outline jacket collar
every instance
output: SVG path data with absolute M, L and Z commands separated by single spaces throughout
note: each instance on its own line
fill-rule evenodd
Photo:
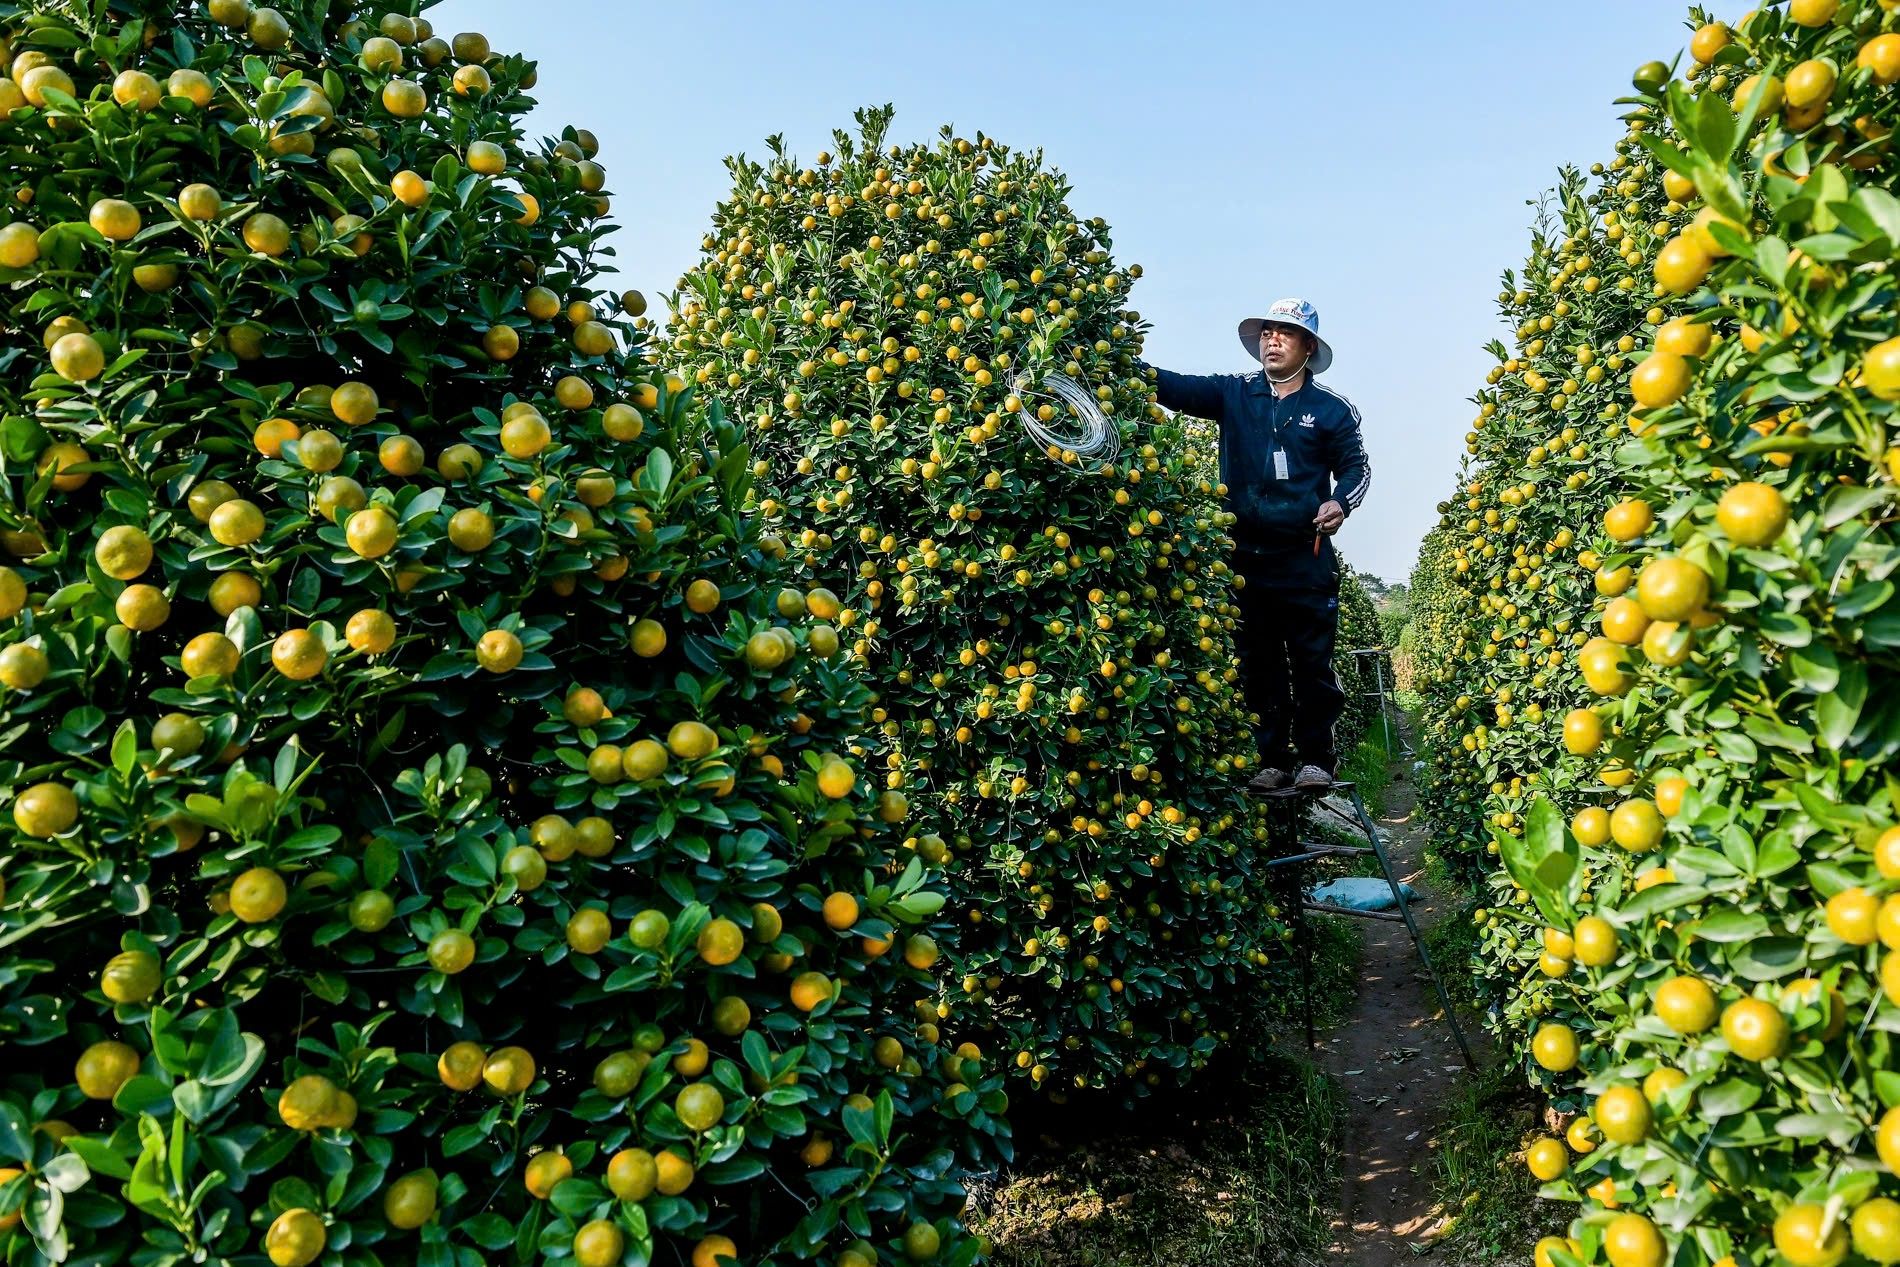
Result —
M 1261 372 L 1250 380 L 1253 394 L 1270 398 L 1273 396 L 1272 386 L 1268 379 L 1263 365 Z M 1287 398 L 1292 399 L 1312 386 L 1313 378 L 1310 369 L 1303 372 L 1302 381 L 1298 389 Z

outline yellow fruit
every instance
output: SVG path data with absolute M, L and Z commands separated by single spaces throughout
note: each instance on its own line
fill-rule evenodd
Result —
M 137 235 L 142 226 L 142 218 L 136 207 L 122 199 L 101 199 L 92 204 L 88 214 L 88 221 L 93 228 L 110 241 L 127 241 Z
M 1691 1035 L 1706 1031 L 1716 1021 L 1717 1005 L 1714 993 L 1704 981 L 1695 976 L 1677 976 L 1664 981 L 1657 989 L 1654 1006 L 1657 1017 L 1678 1034 Z
M 1574 816 L 1571 823 L 1571 832 L 1582 845 L 1594 847 L 1601 845 L 1610 839 L 1611 814 L 1600 807 L 1586 807 Z
M 1654 1224 L 1646 1216 L 1627 1212 L 1616 1217 L 1603 1230 L 1603 1246 L 1611 1267 L 1661 1267 L 1665 1260 L 1666 1245 Z
M 523 460 L 534 457 L 544 450 L 551 441 L 552 433 L 548 424 L 538 412 L 531 411 L 520 414 L 502 424 L 500 439 L 503 449 L 511 456 Z
M 219 544 L 235 547 L 247 545 L 262 537 L 266 524 L 262 510 L 249 500 L 232 499 L 217 506 L 211 513 L 207 526 L 209 533 Z
M 658 1176 L 658 1167 L 652 1154 L 637 1148 L 618 1151 L 610 1160 L 607 1171 L 607 1180 L 610 1190 L 623 1201 L 642 1201 L 654 1191 Z
M 1691 55 L 1699 64 L 1706 65 L 1711 64 L 1719 54 L 1731 41 L 1731 32 L 1727 26 L 1718 22 L 1709 22 L 1698 28 L 1691 40 L 1690 49 Z
M 272 643 L 271 662 L 276 671 L 294 681 L 306 681 L 322 672 L 328 661 L 328 651 L 321 639 L 312 631 L 305 629 L 293 629 L 282 634 Z
M 731 1238 L 717 1233 L 703 1238 L 694 1245 L 691 1257 L 691 1267 L 730 1267 L 739 1262 L 737 1246 Z
M 577 953 L 590 955 L 598 953 L 611 938 L 612 930 L 611 921 L 606 912 L 594 907 L 582 907 L 570 917 L 566 926 L 565 934 L 568 945 Z
M 719 1090 L 710 1082 L 696 1082 L 684 1087 L 677 1095 L 674 1106 L 676 1116 L 687 1129 L 696 1132 L 707 1131 L 719 1122 L 725 1111 L 725 1100 Z
M 1816 1203 L 1795 1203 L 1783 1210 L 1776 1218 L 1773 1227 L 1773 1239 L 1776 1248 L 1792 1267 L 1834 1267 L 1846 1258 L 1851 1246 L 1847 1221 L 1836 1218 L 1830 1220 L 1823 1205 Z
M 1635 679 L 1629 668 L 1627 653 L 1623 647 L 1606 638 L 1595 638 L 1580 649 L 1577 657 L 1578 665 L 1588 687 L 1598 695 L 1620 695 L 1634 685 Z M 1651 611 L 1646 603 L 1643 608 L 1654 619 L 1665 619 Z
M 138 1004 L 146 1002 L 156 993 L 162 982 L 162 971 L 158 960 L 147 952 L 134 950 L 121 952 L 110 959 L 101 974 L 100 989 L 114 1004 Z
M 1826 901 L 1824 909 L 1827 925 L 1834 935 L 1850 945 L 1870 945 L 1877 937 L 1877 921 L 1882 902 L 1859 887 L 1851 887 L 1835 894 Z
M 1900 400 L 1900 336 L 1877 344 L 1864 353 L 1860 369 L 1860 384 L 1881 400 Z
M 53 371 L 70 382 L 86 382 L 98 377 L 105 369 L 105 360 L 103 346 L 89 333 L 74 332 L 61 336 L 48 350 Z
M 903 1243 L 906 1256 L 914 1262 L 923 1262 L 935 1258 L 940 1248 L 941 1240 L 939 1231 L 931 1224 L 923 1222 L 915 1222 L 904 1232 Z
M 1825 103 L 1833 94 L 1838 78 L 1834 66 L 1826 60 L 1811 59 L 1800 63 L 1789 70 L 1784 83 L 1785 103 L 1790 109 L 1803 110 Z
M 1661 843 L 1664 825 L 1661 813 L 1653 802 L 1639 798 L 1622 802 L 1612 811 L 1610 821 L 1610 834 L 1615 843 L 1631 853 L 1643 853 L 1654 849 Z
M 1602 635 L 1613 642 L 1626 646 L 1639 644 L 1650 622 L 1649 618 L 1636 600 L 1626 597 L 1615 598 L 1605 607 L 1601 620 Z
M 346 640 L 352 649 L 368 655 L 381 655 L 393 646 L 397 633 L 393 619 L 387 612 L 377 609 L 363 609 L 353 614 L 347 624 L 345 634 Z
M 1683 234 L 1672 238 L 1658 253 L 1654 266 L 1655 279 L 1668 293 L 1680 295 L 1694 291 L 1705 281 L 1712 269 L 1714 262 L 1700 244 Z
M 0 683 L 14 690 L 29 691 L 39 686 L 50 673 L 50 662 L 44 651 L 38 646 L 27 644 L 15 644 L 0 651 Z
M 668 1148 L 655 1156 L 657 1171 L 656 1187 L 663 1195 L 676 1196 L 686 1191 L 691 1185 L 697 1173 L 693 1164 Z
M 1706 606 L 1710 596 L 1710 580 L 1708 574 L 1695 564 L 1679 557 L 1663 556 L 1648 560 L 1639 574 L 1636 586 L 1637 600 L 1652 620 L 1679 622 L 1687 620 Z
M 1654 514 L 1648 502 L 1641 499 L 1631 498 L 1618 503 L 1605 512 L 1604 523 L 1606 533 L 1619 542 L 1627 542 L 1637 540 L 1647 533 L 1654 524 Z
M 222 210 L 223 203 L 218 191 L 208 184 L 194 183 L 181 188 L 178 197 L 179 210 L 189 219 L 204 222 L 216 219 Z
M 712 754 L 718 745 L 717 735 L 711 728 L 698 721 L 681 721 L 670 728 L 667 739 L 667 747 L 674 756 L 686 761 L 699 761 Z
M 630 645 L 635 654 L 644 658 L 651 658 L 661 654 L 667 643 L 667 636 L 664 627 L 652 619 L 642 619 L 635 624 L 631 632 Z
M 1604 1137 L 1614 1143 L 1629 1145 L 1638 1143 L 1648 1135 L 1654 1121 L 1650 1103 L 1636 1086 L 1624 1084 L 1608 1088 L 1598 1096 L 1592 1114 Z
M 1779 489 L 1756 482 L 1741 482 L 1726 489 L 1717 505 L 1717 523 L 1734 544 L 1745 547 L 1759 547 L 1769 545 L 1781 535 L 1789 519 L 1789 508 Z
M 141 1059 L 137 1051 L 125 1043 L 108 1040 L 93 1043 L 82 1052 L 75 1066 L 74 1079 L 83 1095 L 92 1100 L 110 1100 L 139 1070 Z
M 382 89 L 381 100 L 384 107 L 389 113 L 399 118 L 417 118 L 426 111 L 428 102 L 424 89 L 415 82 L 399 78 L 392 78 Z
M 27 268 L 40 258 L 39 233 L 32 225 L 15 222 L 0 228 L 0 266 L 13 269 Z
M 688 587 L 686 593 L 686 604 L 690 610 L 698 614 L 708 614 L 717 608 L 722 598 L 719 586 L 711 581 L 702 578 L 694 581 Z
M 170 603 L 161 591 L 149 584 L 134 584 L 126 587 L 115 601 L 115 613 L 120 623 L 129 629 L 139 632 L 149 632 L 165 625 L 170 613 Z
M 524 1185 L 533 1198 L 544 1200 L 549 1198 L 557 1185 L 574 1175 L 574 1168 L 571 1160 L 562 1152 L 549 1150 L 536 1153 L 527 1163 L 524 1173 Z
M 791 1001 L 800 1011 L 811 1012 L 831 998 L 832 982 L 821 972 L 809 971 L 800 974 L 793 981 L 790 992 Z
M 608 1218 L 589 1220 L 576 1231 L 572 1244 L 573 1254 L 577 1267 L 613 1267 L 621 1261 L 626 1251 L 625 1234 L 617 1224 Z
M 822 905 L 822 916 L 827 926 L 838 931 L 846 930 L 857 924 L 860 914 L 859 902 L 852 894 L 835 892 L 826 897 Z
M 432 1170 L 418 1170 L 405 1175 L 398 1179 L 385 1190 L 383 1206 L 385 1217 L 391 1226 L 399 1230 L 411 1230 L 421 1227 L 435 1216 L 437 1205 L 438 1179 Z
M 1854 1210 L 1850 1225 L 1854 1251 L 1876 1263 L 1889 1264 L 1900 1262 L 1900 1203 L 1888 1197 L 1873 1197 Z
M 374 421 L 380 409 L 380 400 L 376 391 L 367 384 L 357 381 L 347 381 L 337 387 L 330 397 L 330 408 L 335 417 L 351 427 L 360 426 Z
M 291 238 L 290 226 L 278 216 L 265 212 L 256 212 L 246 218 L 242 227 L 242 239 L 252 251 L 271 257 L 281 256 L 289 249 Z
M 434 970 L 445 975 L 455 975 L 467 970 L 473 964 L 477 948 L 471 935 L 464 930 L 450 928 L 437 933 L 429 940 L 426 949 L 427 962 Z
M 1579 1058 L 1579 1044 L 1574 1031 L 1567 1026 L 1555 1022 L 1542 1025 L 1532 1037 L 1532 1057 L 1541 1067 L 1552 1072 L 1565 1072 L 1575 1067 Z
M 1883 88 L 1900 81 L 1900 36 L 1893 33 L 1884 33 L 1875 36 L 1862 45 L 1856 57 L 1857 66 L 1871 71 L 1874 82 Z
M 474 1042 L 464 1040 L 456 1042 L 442 1052 L 437 1061 L 438 1077 L 444 1085 L 458 1092 L 470 1091 L 482 1083 L 487 1054 Z
M 1579 708 L 1571 710 L 1566 714 L 1563 731 L 1566 748 L 1572 755 L 1588 755 L 1596 752 L 1601 746 L 1604 734 L 1602 720 L 1594 710 Z
M 259 866 L 250 869 L 236 877 L 231 886 L 230 895 L 231 912 L 245 923 L 261 923 L 273 919 L 281 912 L 287 901 L 287 889 L 281 876 L 272 868 Z
M 128 525 L 119 525 L 107 529 L 95 543 L 94 556 L 102 571 L 111 578 L 122 581 L 129 581 L 143 574 L 150 566 L 153 559 L 153 545 L 151 539 L 142 529 Z
M 1631 374 L 1630 390 L 1636 405 L 1648 409 L 1663 408 L 1681 399 L 1694 384 L 1694 376 L 1686 357 L 1657 351 L 1644 360 Z
M 737 924 L 730 920 L 722 917 L 710 920 L 698 934 L 696 946 L 700 958 L 712 966 L 724 966 L 737 960 L 743 952 L 745 941 L 743 933 Z
M 1840 6 L 1840 0 L 1790 0 L 1788 17 L 1791 22 L 1804 27 L 1820 27 L 1832 21 Z M 1808 1267 L 1805 1263 L 1796 1267 Z
M 415 172 L 405 169 L 396 173 L 391 179 L 391 190 L 395 197 L 406 206 L 417 209 L 427 203 L 432 191 L 431 183 Z
M 328 1078 L 322 1075 L 306 1074 L 295 1079 L 280 1096 L 276 1107 L 283 1124 L 293 1130 L 307 1132 L 343 1126 L 345 1119 L 354 1117 L 354 1098 L 345 1103 L 345 1093 Z
M 533 1083 L 536 1075 L 536 1064 L 531 1054 L 525 1049 L 518 1046 L 508 1046 L 491 1053 L 487 1058 L 482 1071 L 482 1080 L 492 1093 L 504 1096 L 522 1095 Z
M 1526 1150 L 1526 1164 L 1532 1174 L 1541 1181 L 1550 1182 L 1559 1178 L 1568 1170 L 1569 1155 L 1563 1144 L 1554 1138 L 1544 1137 L 1533 1142 Z
M 818 787 L 822 794 L 831 799 L 841 799 L 851 794 L 856 782 L 856 774 L 848 763 L 840 759 L 833 758 L 824 762 L 819 771 L 817 778 Z
M 181 654 L 181 667 L 188 677 L 194 678 L 213 675 L 228 676 L 236 671 L 240 661 L 237 646 L 221 633 L 211 632 L 198 635 L 187 643 Z
M 30 786 L 16 795 L 13 806 L 13 815 L 16 826 L 26 835 L 40 839 L 49 839 L 71 830 L 78 822 L 78 800 L 71 789 L 60 783 L 43 782 Z
M 1759 1061 L 1777 1058 L 1786 1052 L 1790 1035 L 1786 1020 L 1775 1006 L 1763 1000 L 1744 998 L 1729 1005 L 1722 1013 L 1721 1030 L 1732 1052 L 1746 1060 Z
M 320 1217 L 313 1211 L 303 1208 L 292 1208 L 280 1213 L 272 1222 L 266 1232 L 264 1245 L 267 1255 L 276 1267 L 307 1267 L 321 1255 L 327 1243 L 327 1231 Z
M 477 642 L 476 659 L 481 668 L 491 673 L 499 674 L 511 671 L 521 663 L 525 653 L 519 637 L 511 631 L 496 629 L 487 631 Z

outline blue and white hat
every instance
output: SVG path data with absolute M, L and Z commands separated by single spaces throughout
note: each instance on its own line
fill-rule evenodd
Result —
M 1331 365 L 1333 358 L 1332 348 L 1319 334 L 1319 315 L 1315 306 L 1304 299 L 1286 297 L 1272 304 L 1266 316 L 1249 318 L 1242 321 L 1238 329 L 1239 338 L 1251 358 L 1259 359 L 1259 335 L 1265 326 L 1273 324 L 1291 325 L 1307 331 L 1316 339 L 1317 348 L 1307 367 L 1315 375 L 1324 373 Z

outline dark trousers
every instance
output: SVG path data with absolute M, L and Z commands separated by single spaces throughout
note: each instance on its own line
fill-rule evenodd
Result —
M 1248 708 L 1259 716 L 1258 738 L 1262 768 L 1296 769 L 1299 764 L 1311 764 L 1332 773 L 1336 768 L 1333 731 L 1345 704 L 1332 664 L 1337 628 L 1338 598 L 1335 592 L 1312 589 L 1269 588 L 1250 579 L 1238 595 L 1242 618 L 1237 640 Z

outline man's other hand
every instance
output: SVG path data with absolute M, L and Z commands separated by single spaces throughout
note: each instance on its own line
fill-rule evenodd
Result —
M 1314 521 L 1321 534 L 1331 535 L 1337 532 L 1345 520 L 1345 512 L 1341 504 L 1336 500 L 1329 500 L 1320 507 Z

